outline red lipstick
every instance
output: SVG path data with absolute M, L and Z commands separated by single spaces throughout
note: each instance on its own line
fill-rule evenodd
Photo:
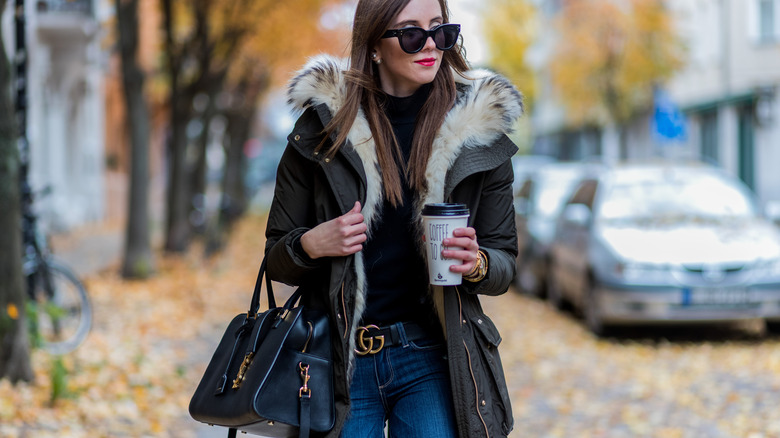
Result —
M 415 62 L 421 65 L 428 67 L 435 65 L 436 59 L 434 58 L 426 58 L 424 59 L 423 59 L 416 61 Z

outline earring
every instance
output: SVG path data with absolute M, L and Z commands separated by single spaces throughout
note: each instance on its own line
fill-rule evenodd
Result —
M 377 65 L 381 64 L 382 60 L 378 58 L 376 53 L 372 53 L 372 59 Z

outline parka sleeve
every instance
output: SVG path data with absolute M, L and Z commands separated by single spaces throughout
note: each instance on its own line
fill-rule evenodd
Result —
M 292 144 L 288 143 L 278 166 L 273 200 L 269 211 L 266 229 L 266 239 L 267 275 L 273 280 L 298 287 L 314 271 L 322 267 L 321 261 L 309 259 L 299 243 L 300 237 L 310 229 L 317 225 L 315 213 L 314 190 L 313 186 L 317 167 L 316 163 L 304 157 Z M 305 112 L 301 119 L 311 115 Z M 304 121 L 299 119 L 299 125 Z
M 487 255 L 488 263 L 488 271 L 486 277 L 480 281 L 472 284 L 464 279 L 462 287 L 470 293 L 492 295 L 498 295 L 507 291 L 514 277 L 516 269 L 517 242 L 512 189 L 513 175 L 512 164 L 508 161 L 495 169 L 485 173 L 476 216 L 473 225 L 477 233 L 477 240 L 482 251 Z

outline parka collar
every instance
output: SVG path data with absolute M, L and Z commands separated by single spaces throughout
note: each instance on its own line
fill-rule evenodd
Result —
M 455 73 L 458 84 L 458 96 L 454 105 L 448 114 L 435 140 L 426 171 L 429 191 L 423 195 L 421 204 L 432 202 L 443 202 L 446 195 L 456 183 L 474 171 L 485 170 L 506 160 L 517 149 L 508 147 L 504 134 L 511 131 L 515 122 L 523 113 L 522 95 L 506 78 L 485 70 L 473 70 L 465 73 L 466 79 Z M 323 108 L 327 108 L 330 117 L 343 107 L 346 94 L 346 81 L 345 72 L 349 67 L 348 61 L 327 55 L 321 55 L 311 59 L 292 79 L 288 87 L 288 101 L 295 110 L 301 112 L 311 106 L 315 106 L 322 117 Z M 365 114 L 360 110 L 347 137 L 350 148 L 357 152 L 366 175 L 368 192 L 364 213 L 371 223 L 378 213 L 382 195 L 381 178 L 375 147 Z M 329 116 L 323 123 L 331 121 Z

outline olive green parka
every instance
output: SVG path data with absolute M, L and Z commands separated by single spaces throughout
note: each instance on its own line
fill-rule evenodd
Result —
M 509 160 L 518 150 L 505 134 L 522 114 L 522 96 L 505 78 L 485 71 L 470 71 L 467 80 L 458 77 L 458 96 L 435 140 L 426 171 L 428 189 L 415 203 L 418 228 L 421 205 L 432 202 L 453 202 L 466 204 L 470 210 L 469 226 L 475 228 L 480 247 L 488 256 L 488 275 L 478 283 L 463 282 L 461 286 L 429 287 L 446 339 L 454 403 L 460 438 L 505 437 L 513 427 L 511 407 L 498 349 L 501 338 L 495 326 L 482 310 L 478 294 L 499 295 L 507 290 L 514 275 L 517 246 L 512 195 L 513 170 Z M 303 304 L 327 310 L 330 317 L 333 343 L 336 426 L 327 436 L 337 436 L 350 410 L 349 385 L 354 357 L 355 333 L 365 306 L 365 271 L 361 253 L 346 257 L 309 260 L 296 243 L 302 234 L 319 224 L 345 214 L 359 200 L 370 232 L 382 203 L 382 182 L 374 145 L 367 122 L 361 110 L 349 134 L 347 142 L 332 159 L 314 150 L 322 141 L 323 129 L 342 105 L 345 93 L 345 61 L 322 55 L 311 60 L 289 84 L 288 97 L 293 106 L 302 113 L 288 139 L 288 144 L 279 164 L 274 198 L 268 217 L 266 252 L 268 259 L 268 275 L 273 280 L 304 288 Z

